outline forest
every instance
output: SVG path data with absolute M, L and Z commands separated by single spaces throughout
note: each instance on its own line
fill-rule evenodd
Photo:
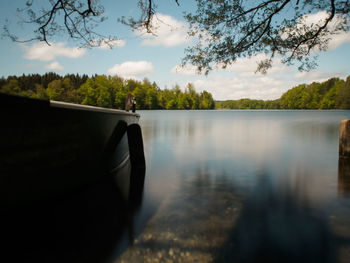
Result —
M 47 99 L 66 102 L 117 109 L 125 109 L 125 99 L 127 94 L 130 93 L 136 98 L 136 109 L 214 109 L 215 105 L 212 95 L 208 92 L 204 91 L 200 93 L 196 92 L 193 84 L 188 83 L 184 91 L 177 85 L 170 89 L 161 90 L 155 82 L 151 83 L 147 78 L 141 81 L 130 79 L 126 79 L 116 76 L 114 77 L 102 75 L 97 75 L 90 77 L 86 75 L 72 74 L 61 76 L 55 73 L 47 73 L 43 75 L 35 74 L 18 76 L 12 76 L 0 79 L 0 92 L 3 93 L 47 100 Z
M 142 81 L 130 79 L 126 79 L 116 76 L 114 77 L 102 75 L 97 75 L 90 77 L 86 75 L 70 74 L 63 76 L 51 72 L 43 75 L 36 74 L 28 75 L 4 77 L 0 79 L 0 92 L 3 93 L 41 99 L 46 99 L 95 106 L 118 109 L 125 109 L 125 96 L 129 93 L 136 98 L 137 104 L 137 109 L 167 109 L 171 110 L 180 109 L 290 109 L 350 109 L 350 75 L 345 80 L 337 78 L 332 78 L 322 83 L 314 82 L 310 84 L 301 84 L 285 92 L 279 99 L 273 100 L 256 100 L 247 98 L 236 100 L 214 101 L 212 94 L 206 91 L 197 93 L 193 84 L 189 83 L 183 92 L 179 85 L 176 85 L 170 89 L 160 89 L 155 82 L 151 83 L 147 78 Z
M 277 100 L 260 100 L 244 99 L 236 100 L 216 101 L 216 108 L 221 109 L 350 109 L 350 75 L 344 80 L 337 78 L 333 78 L 321 83 L 314 82 L 308 85 L 305 84 L 299 85 L 287 91 Z

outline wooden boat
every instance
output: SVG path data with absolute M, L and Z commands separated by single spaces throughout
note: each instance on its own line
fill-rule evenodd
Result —
M 52 101 L 47 101 L 0 94 L 0 118 L 1 122 L 0 135 L 0 206 L 19 206 L 62 197 L 72 192 L 96 183 L 104 177 L 113 174 L 123 195 L 128 196 L 130 189 L 130 178 L 130 170 L 135 169 L 144 176 L 145 166 L 141 132 L 138 122 L 140 117 L 138 114 L 124 111 Z

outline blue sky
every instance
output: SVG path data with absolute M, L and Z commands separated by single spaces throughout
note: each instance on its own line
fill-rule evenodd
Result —
M 276 59 L 273 68 L 265 75 L 255 74 L 256 61 L 265 57 L 262 53 L 251 59 L 240 59 L 233 65 L 224 71 L 213 71 L 207 76 L 197 75 L 191 66 L 184 69 L 177 68 L 184 55 L 184 50 L 192 41 L 186 34 L 187 25 L 183 17 L 183 11 L 193 10 L 194 6 L 193 1 L 189 0 L 180 1 L 180 8 L 171 0 L 158 1 L 157 18 L 165 23 L 158 23 L 159 28 L 156 37 L 131 31 L 129 28 L 117 22 L 118 17 L 138 14 L 136 0 L 102 0 L 101 4 L 105 6 L 106 14 L 109 18 L 104 24 L 99 27 L 100 32 L 107 34 L 117 34 L 120 38 L 113 49 L 105 48 L 99 48 L 89 49 L 79 48 L 77 43 L 70 41 L 66 36 L 58 37 L 52 41 L 51 46 L 41 43 L 35 42 L 23 44 L 15 43 L 6 38 L 0 38 L 0 55 L 2 62 L 0 66 L 0 76 L 18 75 L 36 73 L 41 74 L 52 71 L 62 75 L 69 73 L 87 74 L 90 76 L 94 74 L 119 75 L 126 78 L 133 78 L 141 80 L 146 77 L 150 80 L 155 82 L 162 88 L 172 88 L 176 83 L 183 89 L 189 81 L 194 84 L 197 91 L 207 90 L 218 100 L 247 98 L 258 99 L 277 99 L 284 92 L 295 85 L 317 81 L 323 81 L 331 77 L 337 77 L 344 78 L 350 74 L 350 34 L 345 34 L 334 36 L 331 41 L 327 52 L 317 52 L 319 67 L 309 72 L 298 72 L 296 65 L 288 67 L 282 64 Z M 24 1 L 17 1 L 3 0 L 0 12 L 1 29 L 7 17 L 10 22 L 10 28 L 20 36 L 29 35 L 31 27 L 23 27 L 17 24 L 16 9 L 20 3 L 24 5 Z M 313 14 L 314 19 L 322 14 Z

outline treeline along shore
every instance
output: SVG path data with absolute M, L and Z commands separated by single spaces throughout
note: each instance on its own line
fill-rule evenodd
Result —
M 315 82 L 308 85 L 305 84 L 299 85 L 285 92 L 279 99 L 266 101 L 262 100 L 243 99 L 237 100 L 216 101 L 215 105 L 217 109 L 350 109 L 350 75 L 344 80 L 337 78 L 332 78 L 324 82 L 320 83 Z
M 125 109 L 125 96 L 129 93 L 136 98 L 137 104 L 137 109 L 166 109 L 170 110 L 183 109 L 275 109 L 350 109 L 350 75 L 345 80 L 337 78 L 333 78 L 321 83 L 302 84 L 289 90 L 278 99 L 274 100 L 255 100 L 246 98 L 238 100 L 214 101 L 211 93 L 204 91 L 197 93 L 193 84 L 189 83 L 185 88 L 184 91 L 177 85 L 170 89 L 160 89 L 155 82 L 151 83 L 147 78 L 142 81 L 130 79 L 126 79 L 116 76 L 114 77 L 102 75 L 97 75 L 90 77 L 86 75 L 72 74 L 61 76 L 55 73 L 47 73 L 43 75 L 36 74 L 28 75 L 4 77 L 0 79 L 0 92 L 3 93 L 28 97 L 42 99 L 47 99 L 94 106 L 119 109 Z
M 183 92 L 177 84 L 171 89 L 166 89 L 162 90 L 155 82 L 151 83 L 147 78 L 142 81 L 102 75 L 97 75 L 90 77 L 86 75 L 70 74 L 63 77 L 54 73 L 47 73 L 43 75 L 35 74 L 31 75 L 13 76 L 0 79 L 0 92 L 3 93 L 41 99 L 46 99 L 108 108 L 121 109 L 125 109 L 125 99 L 127 94 L 130 93 L 136 98 L 137 104 L 137 109 L 167 109 L 171 110 L 178 109 L 214 109 L 215 105 L 212 95 L 208 92 L 204 91 L 200 93 L 196 92 L 194 86 L 189 83 Z

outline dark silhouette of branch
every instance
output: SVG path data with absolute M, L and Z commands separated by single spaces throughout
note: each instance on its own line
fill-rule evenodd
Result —
M 93 47 L 101 45 L 103 43 L 112 46 L 113 41 L 119 38 L 112 35 L 106 36 L 94 30 L 97 25 L 105 20 L 103 6 L 99 5 L 98 1 L 86 0 L 48 0 L 51 6 L 45 9 L 41 8 L 34 8 L 35 0 L 26 2 L 26 8 L 20 8 L 16 11 L 24 18 L 19 23 L 32 24 L 37 25 L 37 29 L 33 31 L 35 36 L 29 39 L 21 39 L 9 30 L 9 23 L 3 27 L 3 35 L 17 42 L 43 41 L 50 45 L 51 38 L 59 34 L 66 33 L 69 37 L 78 41 L 83 46 Z M 133 28 L 144 28 L 147 32 L 152 33 L 152 19 L 156 11 L 156 7 L 153 0 L 138 0 L 138 4 L 142 14 L 139 19 L 129 18 L 128 23 L 124 18 L 119 20 Z M 178 5 L 179 5 L 179 0 L 172 0 Z
M 283 63 L 291 64 L 295 61 L 301 62 L 301 68 L 311 69 L 315 64 L 310 62 L 309 58 L 315 49 L 326 50 L 331 35 L 350 31 L 350 20 L 349 15 L 350 9 L 349 0 L 260 0 L 256 1 L 228 0 L 219 1 L 215 0 L 195 0 L 198 9 L 193 13 L 187 13 L 185 17 L 189 24 L 189 35 L 198 39 L 195 45 L 187 48 L 183 64 L 189 63 L 197 66 L 198 71 L 208 73 L 217 63 L 224 67 L 235 62 L 237 58 L 248 57 L 261 53 L 266 53 L 270 58 L 258 64 L 258 70 L 264 72 L 271 66 L 272 58 L 279 55 Z M 39 0 L 28 0 L 24 8 L 18 9 L 18 13 L 24 17 L 21 23 L 28 23 L 37 27 L 30 39 L 21 39 L 10 31 L 9 22 L 3 28 L 3 35 L 17 42 L 43 41 L 48 44 L 59 34 L 65 34 L 83 46 L 93 47 L 108 44 L 111 48 L 118 38 L 115 34 L 106 36 L 98 32 L 95 28 L 106 19 L 103 6 L 99 4 L 99 0 L 48 0 L 49 7 L 38 7 L 33 5 Z M 117 20 L 135 30 L 139 30 L 156 35 L 156 29 L 153 20 L 157 10 L 156 0 L 137 0 L 138 6 L 141 12 L 138 17 L 122 17 Z M 315 24 L 310 24 L 304 19 L 309 15 L 323 12 L 327 11 L 327 17 Z M 332 21 L 336 22 L 337 26 L 330 28 L 329 26 Z M 180 0 L 166 0 L 179 5 Z
M 300 46 L 312 40 L 312 42 L 308 47 L 308 49 L 306 55 L 308 55 L 315 44 L 318 36 L 322 33 L 321 32 L 325 30 L 330 21 L 334 18 L 335 12 L 335 7 L 334 0 L 331 0 L 331 10 L 330 14 L 325 21 L 323 25 L 319 27 L 317 31 L 308 37 L 306 36 L 297 43 L 296 44 L 290 57 L 291 58 L 292 58 L 296 55 L 295 54 Z
M 228 65 L 234 63 L 237 58 L 249 57 L 263 52 L 271 57 L 258 64 L 258 71 L 265 73 L 272 64 L 272 58 L 277 55 L 281 57 L 282 62 L 289 65 L 296 61 L 301 63 L 301 70 L 308 70 L 317 65 L 309 58 L 313 56 L 311 50 L 327 50 L 330 35 L 337 34 L 350 31 L 350 21 L 349 14 L 350 10 L 349 1 L 343 0 L 296 0 L 294 5 L 292 0 L 272 0 L 250 1 L 233 0 L 229 1 L 214 1 L 197 0 L 197 13 L 187 13 L 185 17 L 190 25 L 189 35 L 199 39 L 195 45 L 186 49 L 186 55 L 183 61 L 183 65 L 188 63 L 197 66 L 198 71 L 208 74 L 214 66 L 219 65 L 224 68 Z M 327 13 L 327 17 L 313 24 L 306 19 L 310 15 Z M 337 26 L 328 27 L 333 20 Z M 288 7 L 292 4 L 293 8 Z

